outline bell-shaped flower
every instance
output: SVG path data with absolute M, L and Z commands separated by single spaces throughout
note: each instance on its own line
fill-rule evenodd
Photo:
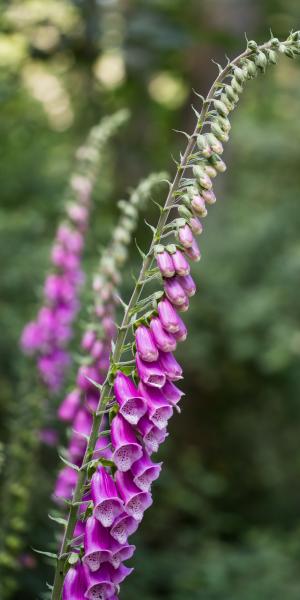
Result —
M 181 285 L 185 291 L 188 297 L 192 297 L 196 292 L 196 285 L 191 275 L 185 275 L 187 276 L 180 277 L 179 280 Z
M 148 362 L 152 362 L 157 360 L 158 356 L 158 351 L 153 339 L 150 329 L 144 325 L 140 325 L 136 330 L 135 335 L 136 346 L 139 357 L 144 361 Z
M 131 516 L 138 521 L 142 519 L 144 511 L 152 505 L 152 498 L 150 493 L 141 491 L 134 482 L 131 472 L 125 472 L 117 471 L 116 476 L 116 484 L 120 495 L 124 502 L 125 511 Z
M 185 292 L 183 288 L 180 284 L 179 278 L 174 277 L 164 281 L 164 287 L 166 295 L 172 304 L 179 307 L 185 304 L 187 297 Z
M 145 401 L 139 394 L 132 380 L 120 371 L 119 371 L 116 376 L 114 383 L 114 393 L 117 401 L 120 407 L 120 413 L 131 425 L 136 425 L 141 417 L 144 415 L 147 409 Z
M 152 482 L 158 478 L 160 474 L 162 463 L 153 463 L 150 458 L 148 453 L 144 449 L 143 455 L 140 459 L 133 464 L 131 471 L 134 477 L 133 480 L 137 487 L 146 492 L 150 491 L 151 486 Z
M 145 447 L 148 453 L 151 454 L 158 451 L 159 445 L 164 442 L 168 434 L 166 429 L 160 429 L 154 425 L 152 421 L 146 415 L 139 421 L 138 428 L 142 436 Z
M 83 563 L 87 565 L 91 571 L 97 571 L 102 563 L 110 561 L 111 555 L 110 547 L 111 547 L 109 530 L 102 525 L 95 517 L 92 516 L 87 519 L 84 537 L 84 552 Z
M 178 319 L 178 330 L 173 334 L 176 340 L 177 341 L 181 342 L 186 340 L 187 336 L 187 329 L 183 321 L 179 315 L 177 315 Z
M 86 567 L 85 571 L 87 583 L 87 589 L 86 587 L 85 597 L 89 600 L 106 600 L 110 598 L 115 594 L 116 590 L 116 584 L 112 580 L 111 573 L 112 575 L 112 569 L 108 563 L 103 563 L 97 571 L 93 572 Z
M 132 464 L 142 456 L 142 447 L 137 441 L 134 431 L 127 421 L 118 413 L 113 419 L 111 425 L 111 439 L 114 450 L 112 458 L 117 468 L 121 471 L 127 471 L 131 468 Z
M 182 379 L 182 369 L 172 353 L 164 353 L 160 353 L 160 357 L 159 361 L 162 368 L 167 378 L 172 381 L 177 381 Z
M 104 527 L 110 527 L 113 523 L 116 517 L 124 510 L 122 501 L 118 494 L 116 486 L 111 476 L 106 471 L 102 466 L 98 468 L 97 472 L 93 474 L 91 481 L 91 493 L 94 504 L 94 515 Z
M 169 419 L 172 417 L 173 411 L 172 407 L 165 397 L 162 393 L 161 390 L 149 387 L 141 382 L 140 381 L 139 388 L 140 391 L 147 400 L 148 410 L 148 415 L 150 420 L 159 430 L 164 430 L 167 425 Z
M 195 239 L 194 239 L 191 247 L 186 249 L 185 251 L 188 256 L 192 261 L 197 262 L 199 261 L 201 257 L 201 253 L 198 245 Z
M 178 230 L 178 237 L 179 241 L 184 248 L 188 248 L 192 246 L 193 239 L 193 235 L 191 230 L 188 224 L 184 224 L 184 225 L 179 227 Z
M 175 271 L 172 259 L 169 253 L 165 250 L 164 246 L 158 246 L 155 250 L 155 254 L 157 265 L 162 275 L 162 276 L 167 278 L 172 277 L 175 273 Z
M 79 562 L 74 566 L 69 569 L 64 580 L 62 595 L 62 600 L 84 600 L 85 596 L 86 586 L 87 588 L 86 576 L 85 571 L 83 566 Z
M 167 381 L 165 385 L 161 390 L 161 392 L 165 397 L 168 401 L 168 402 L 174 406 L 177 406 L 178 403 L 184 395 L 185 395 L 183 391 L 178 388 L 172 381 Z
M 180 319 L 178 316 L 176 311 L 171 303 L 167 298 L 163 298 L 158 304 L 158 312 L 160 320 L 164 329 L 168 332 L 173 334 L 179 331 L 180 327 Z
M 173 335 L 169 332 L 165 331 L 159 318 L 157 317 L 153 317 L 150 322 L 150 327 L 153 337 L 155 343 L 158 349 L 162 351 L 167 352 L 175 351 L 177 344 L 175 339 Z
M 176 251 L 171 255 L 176 274 L 181 276 L 188 275 L 190 271 L 190 267 L 188 262 L 183 253 L 178 249 L 176 249 Z
M 132 517 L 126 513 L 121 513 L 115 520 L 111 528 L 110 533 L 113 538 L 120 544 L 126 544 L 128 537 L 135 533 L 138 527 L 138 522 Z
M 70 393 L 66 395 L 58 410 L 58 416 L 60 420 L 65 421 L 71 421 L 73 420 L 78 409 L 80 405 L 80 401 L 81 397 L 80 390 L 74 388 Z
M 140 379 L 145 383 L 151 386 L 160 388 L 165 384 L 166 378 L 165 374 L 158 360 L 152 363 L 148 363 L 141 360 L 137 353 L 136 358 L 136 365 L 138 374 Z

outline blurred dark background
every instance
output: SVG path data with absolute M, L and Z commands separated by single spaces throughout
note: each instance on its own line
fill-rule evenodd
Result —
M 135 574 L 122 586 L 122 600 L 154 599 L 189 600 L 298 600 L 300 596 L 300 300 L 299 286 L 300 264 L 300 64 L 283 57 L 278 65 L 254 82 L 250 82 L 233 119 L 232 138 L 225 155 L 229 169 L 217 184 L 218 202 L 210 211 L 201 242 L 203 260 L 193 270 L 199 289 L 187 316 L 189 338 L 179 354 L 185 369 L 183 413 L 172 420 L 169 437 L 160 454 L 166 465 L 154 492 L 155 503 L 146 515 L 136 539 Z M 62 199 L 74 161 L 75 150 L 101 116 L 128 105 L 133 117 L 109 149 L 99 176 L 85 266 L 90 272 L 116 218 L 116 201 L 148 171 L 174 168 L 172 156 L 177 156 L 185 141 L 174 129 L 190 131 L 194 120 L 190 104 L 198 104 L 192 89 L 205 94 L 217 71 L 212 58 L 224 64 L 226 54 L 232 57 L 245 47 L 244 33 L 260 42 L 267 40 L 270 28 L 281 38 L 300 25 L 300 4 L 295 0 L 17 0 L 1 2 L 0 23 L 0 178 L 1 184 L 0 233 L 1 271 L 0 399 L 2 452 L 10 439 L 11 424 L 22 405 L 21 380 L 27 374 L 17 343 L 22 328 L 35 312 L 49 258 L 49 248 L 63 207 Z M 34 468 L 34 482 L 20 564 L 6 571 L 17 585 L 10 598 L 34 599 L 43 595 L 46 580 L 51 581 L 51 568 L 31 548 L 54 548 L 54 526 L 46 520 L 52 508 L 49 499 L 57 464 L 56 449 L 40 448 Z M 138 255 L 132 248 L 132 270 L 138 269 Z M 124 281 L 123 296 L 128 297 L 132 279 Z M 140 245 L 145 245 L 145 232 L 142 226 L 137 235 Z M 155 221 L 157 212 L 152 206 L 146 219 Z M 20 542 L 12 536 L 12 547 Z

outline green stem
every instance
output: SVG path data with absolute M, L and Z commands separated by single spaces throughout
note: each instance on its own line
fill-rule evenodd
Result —
M 241 60 L 253 54 L 253 50 L 247 49 L 227 65 L 219 74 L 213 83 L 204 102 L 193 133 L 189 138 L 185 151 L 178 166 L 174 179 L 171 185 L 151 243 L 149 251 L 143 261 L 142 267 L 131 297 L 124 314 L 122 323 L 115 343 L 115 347 L 112 358 L 112 366 L 120 362 L 122 351 L 130 326 L 132 310 L 138 301 L 143 290 L 145 276 L 152 263 L 154 246 L 159 242 L 165 225 L 175 203 L 175 196 L 189 160 L 195 146 L 197 135 L 202 131 L 207 114 L 216 89 L 229 73 L 233 66 L 237 65 Z M 60 600 L 64 577 L 66 557 L 64 556 L 68 550 L 69 543 L 72 538 L 77 516 L 78 503 L 82 496 L 83 487 L 86 477 L 86 467 L 80 470 L 77 484 L 74 491 L 72 503 L 69 510 L 68 520 L 58 559 L 51 600 Z M 86 465 L 92 457 L 102 420 L 101 414 L 99 418 L 94 416 L 91 433 L 82 464 Z M 97 412 L 103 410 L 112 391 L 111 380 L 112 371 L 110 367 L 101 392 Z M 261 50 L 268 48 L 272 45 L 268 42 L 258 48 Z

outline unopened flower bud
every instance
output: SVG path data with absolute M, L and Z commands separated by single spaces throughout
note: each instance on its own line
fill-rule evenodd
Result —
M 252 78 L 256 77 L 257 73 L 257 67 L 253 61 L 254 60 L 245 59 L 243 63 L 248 75 L 248 78 Z
M 214 100 L 214 106 L 217 112 L 223 116 L 224 117 L 226 117 L 227 116 L 229 112 L 228 109 L 224 103 L 220 100 Z
M 226 134 L 227 133 L 230 131 L 231 127 L 230 121 L 226 118 L 220 117 L 218 117 L 218 123 Z
M 278 48 L 280 44 L 280 43 L 278 38 L 273 38 L 270 40 L 271 46 L 272 48 L 277 49 L 278 49 Z
M 223 142 L 227 142 L 229 139 L 229 137 L 227 133 L 223 131 L 219 124 L 215 121 L 213 121 L 211 125 L 211 130 L 213 134 L 217 137 L 217 139 Z
M 209 143 L 214 153 L 221 154 L 223 153 L 223 146 L 222 144 L 213 133 L 207 133 L 206 135 Z
M 172 259 L 170 255 L 162 245 L 157 245 L 154 250 L 155 255 L 158 267 L 163 277 L 171 277 L 175 275 L 175 270 Z
M 215 203 L 216 201 L 216 197 L 213 191 L 214 190 L 203 190 L 202 195 L 202 196 L 207 204 L 211 205 Z
M 239 99 L 239 97 L 232 87 L 233 86 L 227 85 L 226 85 L 224 89 L 225 89 L 225 92 L 228 97 L 232 102 L 237 103 Z
M 205 167 L 205 171 L 210 178 L 215 178 L 217 176 L 217 172 L 215 168 L 211 165 L 206 165 Z
M 232 111 L 234 108 L 234 103 L 231 101 L 230 100 L 225 93 L 222 93 L 220 97 L 220 99 L 227 107 L 229 111 Z
M 207 175 L 202 167 L 198 165 L 194 165 L 193 168 L 193 173 L 195 177 L 199 183 L 202 188 L 207 189 L 211 189 L 212 187 L 212 183 L 208 175 Z
M 258 48 L 256 41 L 253 40 L 249 40 L 247 45 L 248 49 L 253 50 L 257 50 L 257 46 Z
M 267 51 L 267 55 L 268 59 L 271 64 L 276 64 L 277 62 L 277 55 L 275 51 L 271 49 Z
M 195 216 L 190 219 L 189 224 L 193 233 L 196 234 L 201 234 L 203 230 L 203 228 L 202 224 L 197 217 L 196 218 Z
M 197 140 L 197 145 L 203 156 L 206 158 L 210 157 L 212 153 L 212 151 L 209 145 L 208 145 L 206 137 L 203 135 L 198 135 Z
M 225 163 L 218 155 L 214 154 L 211 158 L 212 163 L 216 170 L 221 173 L 226 171 L 226 167 L 227 168 Z
M 192 246 L 193 240 L 193 236 L 190 228 L 184 221 L 184 224 L 178 227 L 178 239 L 181 244 L 184 248 L 188 248 Z
M 244 71 L 239 67 L 235 66 L 233 67 L 234 71 L 234 74 L 236 78 L 239 83 L 243 83 L 244 82 L 246 77 Z
M 266 56 L 263 52 L 259 51 L 256 56 L 255 59 L 255 63 L 259 69 L 263 72 L 265 72 L 267 65 L 267 60 Z
M 204 217 L 207 215 L 207 210 L 205 206 L 205 202 L 202 196 L 198 195 L 197 195 L 193 197 L 191 201 L 191 205 L 196 214 L 201 216 Z
M 243 89 L 243 88 L 237 80 L 235 76 L 233 76 L 231 82 L 231 86 L 234 91 L 235 92 L 240 95 L 242 93 Z
M 293 59 L 295 58 L 295 54 L 292 49 L 283 44 L 279 47 L 279 51 L 283 53 L 288 57 L 292 59 Z M 283 48 L 280 47 L 284 46 L 283 47 Z

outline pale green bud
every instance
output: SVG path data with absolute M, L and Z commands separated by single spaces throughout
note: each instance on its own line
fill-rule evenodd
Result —
M 234 74 L 236 78 L 239 83 L 243 83 L 245 81 L 246 77 L 244 71 L 240 68 L 236 66 L 233 67 L 234 71 Z
M 248 75 L 248 78 L 252 78 L 256 77 L 257 73 L 257 67 L 253 61 L 248 59 L 245 59 L 244 63 L 243 63 Z
M 229 111 L 232 111 L 234 109 L 234 105 L 229 99 L 225 93 L 222 93 L 220 97 L 220 99 L 227 107 Z
M 206 135 L 208 142 L 212 149 L 214 153 L 218 154 L 222 154 L 223 152 L 223 146 L 222 144 L 212 132 L 206 134 Z
M 267 51 L 267 53 L 268 61 L 272 64 L 276 64 L 277 62 L 277 55 L 275 51 L 271 49 Z
M 193 173 L 196 179 L 202 188 L 207 189 L 211 189 L 212 187 L 212 183 L 209 177 L 205 172 L 203 168 L 199 165 L 194 165 L 193 168 Z
M 225 163 L 219 156 L 214 154 L 211 158 L 211 163 L 212 161 L 213 166 L 217 171 L 221 173 L 226 171 L 227 168 Z
M 278 38 L 272 38 L 270 41 L 271 47 L 275 49 L 278 49 L 280 44 L 280 42 Z
M 230 121 L 228 119 L 221 117 L 219 117 L 218 120 L 218 124 L 220 125 L 224 132 L 226 132 L 226 133 L 230 131 L 231 127 Z
M 237 103 L 239 99 L 239 97 L 237 94 L 230 85 L 226 85 L 225 88 L 225 92 L 228 97 L 232 102 Z
M 217 176 L 217 172 L 215 168 L 211 165 L 210 166 L 209 164 L 205 166 L 205 171 L 210 178 L 215 178 Z
M 242 86 L 239 83 L 235 77 L 236 76 L 234 76 L 231 81 L 231 86 L 235 93 L 236 92 L 237 94 L 241 94 L 243 90 Z
M 223 131 L 220 126 L 215 120 L 211 125 L 211 130 L 214 135 L 221 141 L 223 142 L 227 142 L 229 139 L 229 138 L 228 134 Z
M 207 158 L 212 155 L 212 151 L 209 145 L 208 145 L 206 137 L 203 135 L 198 135 L 197 140 L 197 145 L 199 149 L 205 158 Z
M 227 107 L 226 106 L 222 101 L 218 100 L 213 100 L 216 111 L 220 114 L 225 117 L 227 116 L 229 112 Z
M 263 72 L 265 72 L 267 65 L 267 58 L 264 52 L 259 51 L 256 56 L 255 59 L 255 63 L 259 69 Z
M 253 50 L 257 50 L 258 46 L 256 42 L 254 40 L 250 40 L 247 45 L 248 49 Z

